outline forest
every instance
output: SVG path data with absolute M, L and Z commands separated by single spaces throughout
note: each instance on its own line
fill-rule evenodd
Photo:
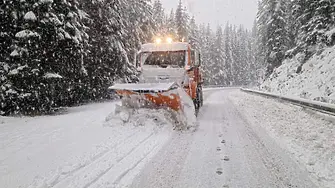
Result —
M 206 84 L 229 86 L 249 83 L 254 79 L 248 68 L 252 65 L 247 62 L 253 54 L 251 52 L 253 41 L 252 33 L 242 27 L 238 27 L 228 24 L 223 29 L 220 25 L 215 33 L 207 24 L 197 24 L 194 18 L 190 16 L 187 10 L 181 2 L 167 15 L 160 1 L 140 0 L 89 1 L 71 0 L 28 0 L 24 1 L 2 0 L 0 11 L 1 16 L 0 25 L 1 30 L 0 35 L 1 44 L 0 63 L 0 71 L 1 75 L 0 84 L 0 111 L 2 115 L 22 113 L 32 115 L 52 112 L 60 107 L 79 105 L 87 102 L 108 99 L 112 97 L 107 88 L 117 80 L 122 80 L 126 82 L 136 82 L 137 73 L 133 63 L 135 54 L 141 44 L 152 41 L 154 37 L 161 35 L 170 35 L 176 40 L 186 39 L 196 48 L 203 53 L 203 67 L 206 80 Z M 250 75 L 246 79 L 245 74 Z
M 57 108 L 77 105 L 88 102 L 109 99 L 113 97 L 107 89 L 118 79 L 124 82 L 137 82 L 137 73 L 133 63 L 135 55 L 141 44 L 153 41 L 154 37 L 161 36 L 172 36 L 176 41 L 185 39 L 195 48 L 201 52 L 204 76 L 206 85 L 234 86 L 245 86 L 256 85 L 271 74 L 275 68 L 279 67 L 285 58 L 291 58 L 299 53 L 304 53 L 302 64 L 310 58 L 313 54 L 322 52 L 325 47 L 335 45 L 335 2 L 331 0 L 263 0 L 259 2 L 259 11 L 253 29 L 246 28 L 228 23 L 212 28 L 208 23 L 197 23 L 195 18 L 180 1 L 175 10 L 165 10 L 160 0 L 92 0 L 88 1 L 74 0 L 27 0 L 23 1 L 9 0 L 2 0 L 0 7 L 0 42 L 0 115 L 21 114 L 33 115 L 52 112 Z
M 257 19 L 257 31 L 256 60 L 258 62 L 264 62 L 262 63 L 266 68 L 266 76 L 269 76 L 275 68 L 279 67 L 286 58 L 291 58 L 300 53 L 302 57 L 301 66 L 315 54 L 320 54 L 327 47 L 335 45 L 335 1 L 331 0 L 293 0 L 289 1 L 285 0 L 261 0 L 259 4 Z M 301 67 L 297 69 L 297 73 L 301 72 Z

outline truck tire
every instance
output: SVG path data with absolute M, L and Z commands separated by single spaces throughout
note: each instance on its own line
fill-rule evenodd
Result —
M 199 103 L 200 107 L 202 107 L 204 103 L 203 98 L 203 91 L 201 86 L 199 86 L 200 90 L 199 88 L 200 100 L 200 105 Z
M 194 99 L 193 101 L 196 112 L 197 111 L 200 109 L 200 104 L 198 99 Z
M 194 102 L 193 100 L 195 107 L 196 111 L 198 111 L 202 105 L 203 104 L 202 99 L 202 91 L 201 87 L 199 87 L 197 88 L 196 99 L 194 99 Z
M 203 106 L 203 91 L 201 86 L 200 84 L 197 88 L 197 99 L 199 108 Z

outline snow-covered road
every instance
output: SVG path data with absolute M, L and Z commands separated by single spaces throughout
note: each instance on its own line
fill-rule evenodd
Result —
M 93 104 L 70 109 L 68 114 L 33 118 L 0 118 L 0 187 L 57 187 L 62 188 L 71 187 L 78 188 L 101 187 L 131 187 L 136 188 L 149 187 L 170 187 L 183 188 L 188 187 L 211 188 L 234 187 L 238 188 L 275 187 L 332 187 L 335 175 L 333 168 L 335 155 L 334 140 L 329 140 L 323 143 L 322 148 L 327 150 L 327 157 L 320 154 L 325 151 L 307 144 L 309 138 L 299 137 L 299 130 L 294 132 L 295 127 L 307 126 L 315 141 L 319 142 L 318 138 L 331 139 L 331 134 L 326 132 L 334 131 L 334 121 L 319 115 L 310 115 L 302 109 L 276 101 L 243 93 L 236 89 L 216 90 L 205 91 L 205 104 L 199 113 L 197 130 L 182 132 L 172 130 L 172 123 L 162 112 L 144 111 L 136 115 L 134 120 L 125 125 L 121 125 L 117 122 L 108 118 L 110 113 L 114 111 L 116 103 L 107 103 Z M 324 131 L 319 134 L 314 132 L 321 127 Z M 314 161 L 305 160 L 306 156 Z M 317 160 L 321 156 L 323 163 Z M 304 135 L 308 135 L 308 131 L 304 131 Z
M 200 112 L 198 119 L 199 123 L 199 127 L 197 131 L 191 134 L 175 134 L 171 140 L 149 164 L 135 180 L 131 187 L 137 188 L 144 187 L 152 188 L 157 187 L 174 187 L 178 188 L 193 187 L 198 187 L 219 188 L 223 187 L 250 188 L 262 187 L 266 188 L 273 187 L 316 187 L 310 180 L 306 171 L 302 169 L 263 131 L 251 126 L 233 103 L 229 100 L 231 90 L 222 90 L 213 93 L 208 97 L 203 108 Z

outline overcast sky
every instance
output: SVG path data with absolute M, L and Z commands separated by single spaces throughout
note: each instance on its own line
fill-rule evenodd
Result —
M 237 25 L 243 24 L 246 28 L 251 29 L 257 12 L 257 0 L 183 0 L 184 5 L 188 7 L 189 12 L 196 17 L 198 23 L 210 23 L 214 30 L 218 24 L 224 25 L 227 22 Z M 172 8 L 175 10 L 178 4 L 179 0 L 161 0 L 168 13 Z

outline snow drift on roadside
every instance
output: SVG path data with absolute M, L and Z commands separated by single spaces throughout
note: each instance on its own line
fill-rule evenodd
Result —
M 314 56 L 303 65 L 300 73 L 296 73 L 302 61 L 303 57 L 300 53 L 292 59 L 286 60 L 284 61 L 282 66 L 278 67 L 274 72 L 261 86 L 261 90 L 282 95 L 290 95 L 297 96 L 308 99 L 331 103 L 335 103 L 335 46 L 327 49 L 322 53 Z
M 287 150 L 296 161 L 308 171 L 313 180 L 319 187 L 330 188 L 334 188 L 335 182 L 335 140 L 334 136 L 335 128 L 335 119 L 326 115 L 319 115 L 313 112 L 304 111 L 303 108 L 279 102 L 275 100 L 259 96 L 238 92 L 230 94 L 231 101 L 236 105 L 240 107 L 240 112 L 245 115 L 247 120 L 256 128 L 261 127 L 268 132 L 281 147 Z

